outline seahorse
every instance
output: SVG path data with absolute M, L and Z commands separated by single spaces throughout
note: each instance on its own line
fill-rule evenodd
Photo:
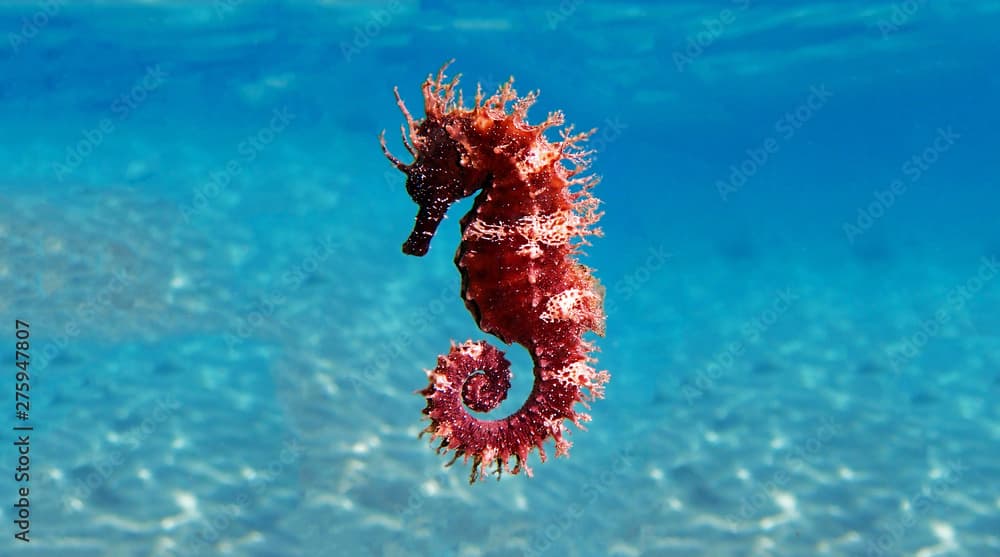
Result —
M 454 261 L 462 277 L 461 295 L 480 329 L 509 345 L 517 342 L 531 354 L 535 384 L 521 408 L 504 419 L 484 420 L 469 414 L 493 411 L 506 397 L 511 382 L 510 364 L 504 353 L 486 341 L 453 343 L 449 352 L 438 357 L 436 368 L 428 371 L 429 385 L 420 392 L 428 402 L 422 413 L 431 422 L 420 434 L 429 434 L 439 454 L 453 453 L 448 467 L 458 459 L 473 460 L 470 483 L 486 477 L 486 470 L 494 468 L 498 481 L 503 473 L 532 475 L 527 456 L 537 448 L 541 462 L 546 460 L 544 443 L 552 437 L 556 456 L 569 456 L 568 421 L 580 429 L 591 417 L 574 409 L 602 396 L 610 373 L 593 368 L 595 345 L 583 338 L 589 332 L 605 335 L 604 289 L 590 270 L 575 259 L 590 236 L 599 236 L 599 201 L 590 192 L 600 178 L 586 174 L 592 152 L 579 147 L 595 131 L 574 134 L 572 125 L 561 129 L 559 141 L 550 142 L 545 130 L 565 124 L 562 111 L 554 111 L 539 125 L 530 125 L 525 118 L 538 93 L 518 97 L 511 78 L 487 98 L 478 85 L 473 107 L 465 108 L 458 76 L 447 82 L 444 75 L 449 62 L 422 84 L 426 118 L 415 120 L 395 87 L 396 101 L 407 123 L 401 127 L 402 142 L 415 161 L 406 165 L 386 148 L 384 131 L 380 137 L 383 153 L 394 166 L 406 174 L 406 192 L 419 207 L 413 228 L 401 249 L 407 255 L 424 256 L 439 225 L 452 203 L 479 192 L 470 211 L 460 221 L 462 237 Z

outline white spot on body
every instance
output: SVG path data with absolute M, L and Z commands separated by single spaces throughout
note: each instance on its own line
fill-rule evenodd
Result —
M 517 166 L 519 174 L 522 180 L 529 181 L 531 175 L 535 174 L 548 168 L 560 157 L 560 153 L 558 149 L 554 149 L 547 141 L 536 141 L 527 151 L 524 158 L 517 162 Z
M 518 248 L 517 254 L 537 260 L 543 253 L 543 247 L 557 247 L 569 245 L 571 238 L 585 236 L 591 233 L 587 228 L 597 220 L 597 215 L 589 213 L 583 216 L 571 210 L 563 210 L 548 214 L 524 215 L 513 224 L 502 223 L 488 223 L 478 218 L 472 221 L 463 232 L 463 241 L 483 240 L 497 242 L 516 234 L 524 239 L 525 243 Z
M 483 349 L 482 345 L 478 343 L 468 341 L 458 346 L 458 348 L 460 353 L 473 359 L 478 359 L 482 355 Z
M 546 322 L 565 320 L 580 322 L 590 314 L 586 306 L 585 300 L 596 298 L 594 293 L 575 288 L 571 288 L 563 291 L 551 297 L 546 304 L 545 310 L 539 318 Z
M 603 397 L 603 386 L 610 378 L 609 374 L 605 371 L 598 372 L 588 364 L 588 360 L 579 360 L 553 372 L 551 376 L 556 380 L 564 384 L 573 385 L 579 388 L 585 388 L 589 390 L 593 397 L 598 398 Z
M 493 242 L 497 242 L 508 236 L 511 232 L 510 227 L 504 224 L 491 224 L 483 222 L 481 219 L 477 218 L 470 223 L 466 228 L 463 235 L 463 241 L 469 241 L 481 239 Z
M 452 391 L 452 385 L 451 383 L 444 374 L 434 374 L 433 378 L 434 380 L 434 387 L 436 391 L 443 392 Z

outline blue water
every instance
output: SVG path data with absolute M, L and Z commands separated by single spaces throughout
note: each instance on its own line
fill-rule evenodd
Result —
M 73 2 L 3 2 L 0 12 L 0 343 L 11 356 L 17 319 L 31 325 L 30 482 L 15 481 L 15 361 L 4 362 L 0 556 L 605 556 L 1000 555 L 1000 197 L 997 182 L 1000 2 L 549 2 L 256 2 Z M 605 233 L 584 258 L 607 287 L 608 326 L 597 356 L 613 377 L 585 432 L 575 431 L 570 459 L 532 460 L 533 475 L 467 485 L 469 463 L 447 468 L 419 433 L 425 374 L 451 341 L 484 338 L 458 296 L 460 278 L 452 262 L 464 202 L 454 207 L 425 258 L 399 252 L 416 214 L 399 173 L 382 158 L 376 137 L 384 128 L 399 155 L 394 85 L 419 117 L 421 80 L 451 58 L 468 94 L 481 82 L 489 91 L 514 74 L 518 91 L 541 90 L 531 121 L 559 108 L 578 129 L 599 128 L 593 139 Z M 513 347 L 514 385 L 502 411 L 516 410 L 531 388 L 530 357 Z M 30 487 L 30 543 L 17 540 L 17 489 Z

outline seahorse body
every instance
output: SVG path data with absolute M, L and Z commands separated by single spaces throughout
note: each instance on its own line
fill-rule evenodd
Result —
M 518 412 L 500 420 L 480 420 L 467 411 L 489 412 L 505 399 L 510 383 L 509 363 L 503 353 L 485 341 L 468 341 L 453 347 L 428 374 L 431 384 L 421 392 L 428 402 L 424 412 L 431 422 L 424 432 L 441 441 L 437 452 L 455 451 L 452 460 L 473 458 L 471 482 L 481 479 L 489 466 L 495 466 L 498 479 L 505 471 L 532 475 L 526 461 L 531 450 L 538 448 L 541 461 L 545 461 L 544 441 L 554 438 L 557 456 L 567 455 L 571 444 L 565 437 L 567 419 L 580 427 L 590 416 L 574 411 L 574 404 L 602 397 L 609 373 L 592 368 L 594 346 L 581 338 L 590 330 L 604 335 L 603 289 L 590 270 L 573 259 L 588 236 L 601 234 L 593 225 L 599 220 L 598 201 L 589 191 L 599 179 L 583 175 L 589 152 L 577 148 L 592 132 L 572 134 L 572 126 L 562 130 L 560 142 L 549 142 L 544 130 L 564 123 L 562 112 L 553 112 L 539 125 L 529 125 L 524 118 L 537 93 L 518 98 L 510 80 L 485 100 L 479 88 L 472 108 L 464 108 L 457 76 L 446 84 L 443 69 L 422 84 L 426 117 L 418 122 L 411 116 L 396 90 L 397 101 L 407 121 L 402 140 L 416 160 L 408 166 L 389 153 L 382 136 L 382 149 L 393 164 L 407 174 L 407 191 L 420 208 L 411 234 L 403 245 L 404 253 L 422 256 L 451 203 L 480 191 L 471 210 L 461 220 L 462 239 L 454 261 L 462 276 L 462 296 L 480 328 L 507 343 L 522 344 L 534 360 L 534 388 Z M 517 460 L 512 470 L 508 464 L 511 456 Z

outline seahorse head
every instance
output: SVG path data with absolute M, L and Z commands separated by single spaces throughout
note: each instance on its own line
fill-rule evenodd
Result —
M 418 211 L 412 231 L 402 247 L 403 253 L 419 256 L 426 254 L 431 240 L 448 209 L 454 202 L 471 195 L 483 187 L 488 180 L 489 173 L 471 163 L 469 150 L 463 142 L 465 135 L 460 129 L 461 124 L 448 117 L 435 117 L 430 115 L 417 125 L 411 125 L 412 146 L 404 139 L 404 144 L 416 159 L 410 164 L 405 164 L 394 157 L 383 147 L 386 155 L 395 166 L 407 175 L 406 189 L 411 198 L 418 206 Z

